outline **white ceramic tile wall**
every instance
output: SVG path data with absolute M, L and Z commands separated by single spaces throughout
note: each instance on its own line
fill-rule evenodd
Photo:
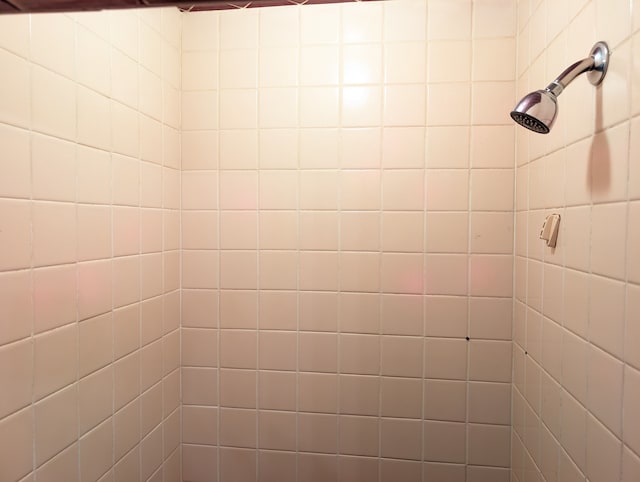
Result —
M 0 68 L 3 78 L 0 99 L 0 392 L 0 480 L 101 481 L 180 481 L 180 345 L 179 238 L 180 178 L 179 125 L 181 16 L 176 9 L 71 14 L 0 16 Z
M 174 10 L 0 17 L 0 63 L 5 74 L 0 99 L 0 209 L 4 235 L 0 266 L 0 381 L 11 389 L 0 401 L 1 465 L 9 480 L 180 480 L 180 436 L 184 443 L 184 480 L 509 480 L 509 447 L 514 480 L 593 480 L 631 482 L 640 476 L 637 428 L 639 325 L 636 217 L 640 192 L 637 51 L 638 2 L 579 0 L 495 1 L 400 1 L 359 4 L 180 15 Z M 599 92 L 579 79 L 561 96 L 562 114 L 551 136 L 534 136 L 515 129 L 517 166 L 513 175 L 514 128 L 504 116 L 516 97 L 550 80 L 572 60 L 583 57 L 597 37 L 610 41 L 615 53 L 609 76 Z M 542 248 L 536 235 L 546 212 L 563 211 L 560 245 L 554 252 Z M 511 267 L 511 232 L 515 232 L 513 391 L 509 394 Z M 182 317 L 182 358 L 177 328 Z
M 638 335 L 639 319 L 638 236 L 636 231 L 640 221 L 639 144 L 638 97 L 640 78 L 637 67 L 640 34 L 637 20 L 638 2 L 618 1 L 522 1 L 518 2 L 518 94 L 544 86 L 573 61 L 586 56 L 595 40 L 606 40 L 612 50 L 611 65 L 604 83 L 596 90 L 583 77 L 576 80 L 559 99 L 560 110 L 556 125 L 548 136 L 531 135 L 523 129 L 517 130 L 516 221 L 512 475 L 514 481 L 626 481 L 638 479 L 640 460 L 637 382 L 640 376 Z M 537 235 L 545 215 L 558 212 L 563 217 L 556 249 L 545 248 Z
M 509 479 L 514 167 L 514 128 L 507 114 L 515 99 L 516 10 L 513 1 L 396 1 L 190 13 L 183 15 L 182 181 L 183 311 L 183 478 L 189 481 L 432 481 L 500 481 Z

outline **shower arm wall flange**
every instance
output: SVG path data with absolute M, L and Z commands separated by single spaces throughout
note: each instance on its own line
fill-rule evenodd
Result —
M 589 57 L 576 62 L 566 69 L 551 83 L 544 89 L 557 97 L 576 77 L 586 72 L 589 81 L 592 85 L 597 86 L 603 81 L 607 71 L 610 52 L 606 43 L 601 41 L 595 44 L 590 52 Z

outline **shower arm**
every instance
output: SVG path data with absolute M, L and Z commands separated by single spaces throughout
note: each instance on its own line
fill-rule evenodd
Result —
M 602 82 L 607 71 L 609 54 L 610 54 L 607 44 L 604 42 L 597 42 L 593 47 L 588 57 L 576 62 L 563 71 L 556 79 L 544 89 L 556 96 L 560 95 L 567 86 L 578 76 L 586 72 L 589 80 L 592 85 L 597 86 Z
M 595 66 L 595 62 L 593 57 L 589 57 L 576 62 L 563 71 L 555 80 L 548 85 L 545 89 L 556 96 L 560 95 L 567 86 L 577 77 L 583 73 L 593 70 Z

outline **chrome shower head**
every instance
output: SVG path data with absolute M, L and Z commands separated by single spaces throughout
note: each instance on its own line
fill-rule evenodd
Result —
M 557 113 L 557 97 L 552 92 L 545 90 L 538 90 L 528 94 L 521 100 L 510 114 L 513 120 L 522 126 L 535 132 L 545 134 L 549 132 L 555 120 Z
M 579 75 L 586 72 L 589 80 L 595 86 L 599 85 L 605 77 L 608 65 L 609 55 L 609 50 L 606 42 L 597 42 L 592 49 L 588 57 L 573 64 L 563 72 L 550 84 L 543 90 L 532 92 L 523 97 L 510 114 L 513 120 L 520 125 L 535 132 L 545 134 L 549 133 L 557 115 L 557 97 L 561 94 L 565 87 Z

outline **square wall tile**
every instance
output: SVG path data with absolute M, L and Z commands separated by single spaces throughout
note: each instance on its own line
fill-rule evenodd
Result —
M 381 5 L 376 5 L 372 8 L 362 8 L 365 6 L 347 4 L 342 9 L 342 41 L 346 43 L 359 43 L 379 41 L 381 38 L 383 9 Z
M 471 175 L 471 208 L 475 210 L 508 211 L 512 209 L 513 203 L 513 172 L 511 169 L 497 170 L 486 170 L 472 170 Z
M 255 397 L 257 380 L 257 373 L 253 370 L 241 370 L 221 369 L 219 373 L 219 394 L 220 398 L 219 402 L 220 406 L 238 408 L 256 408 L 256 401 Z
M 383 167 L 394 168 L 420 168 L 424 167 L 425 159 L 425 148 L 426 132 L 424 128 L 420 127 L 394 127 L 383 129 L 383 156 L 382 163 Z
M 421 339 L 417 337 L 406 337 L 390 336 L 384 335 L 381 339 L 381 371 L 382 375 L 413 377 L 420 377 L 422 374 L 423 344 Z
M 182 330 L 182 345 L 183 349 L 182 362 L 182 366 L 207 367 L 217 367 L 218 345 L 218 336 L 216 330 L 186 328 Z
M 299 238 L 298 245 L 301 249 L 309 250 L 334 251 L 338 249 L 338 236 L 339 232 L 338 215 L 337 211 L 301 211 L 298 216 L 299 229 L 298 234 Z
M 209 474 L 217 472 L 218 461 L 217 456 L 218 450 L 213 446 L 207 446 L 184 444 L 182 457 L 183 465 L 182 475 L 185 480 L 208 480 Z
M 340 375 L 339 390 L 339 396 L 340 412 L 344 414 L 365 415 L 376 415 L 379 413 L 378 400 L 377 400 L 380 389 L 380 378 L 376 376 L 344 375 Z
M 427 253 L 466 253 L 468 249 L 469 230 L 468 226 L 469 214 L 462 212 L 435 212 L 429 211 L 426 215 L 426 223 L 425 246 Z
M 640 299 L 637 295 L 640 293 L 640 288 L 633 285 L 627 286 L 627 336 L 625 339 L 625 361 L 640 370 L 640 358 L 638 348 L 638 344 L 636 335 L 639 333 L 640 327 Z
M 229 49 L 220 50 L 218 60 L 218 72 L 221 89 L 234 88 L 253 88 L 257 87 L 258 77 L 258 54 L 257 50 L 252 48 L 238 49 Z M 215 64 L 212 58 L 208 63 Z
M 265 47 L 260 49 L 259 68 L 259 85 L 262 87 L 274 87 L 293 86 L 298 85 L 299 69 L 299 48 L 292 46 L 298 42 L 297 41 L 276 47 Z M 297 22 L 297 15 L 295 15 L 295 20 L 291 20 Z
M 298 417 L 297 432 L 299 449 L 306 452 L 335 453 L 337 449 L 337 430 L 338 420 L 336 415 L 324 414 L 310 414 L 300 413 Z
M 471 76 L 471 42 L 467 40 L 445 40 L 441 41 L 433 41 L 429 42 L 429 48 L 428 57 L 429 61 L 428 80 L 430 83 L 441 82 L 460 82 L 469 81 Z M 460 59 L 456 66 L 451 65 L 450 60 L 453 58 Z
M 302 129 L 299 134 L 299 163 L 299 167 L 303 169 L 336 169 L 339 165 L 339 150 L 340 138 L 338 129 L 327 127 L 318 128 Z M 290 146 L 297 147 L 297 141 Z
M 3 362 L 0 366 L 5 367 L 0 372 L 0 378 L 4 386 L 11 386 L 13 390 L 4 397 L 0 406 L 0 414 L 4 417 L 28 405 L 31 401 L 33 388 L 30 381 L 33 376 L 34 367 L 33 360 L 33 343 L 27 339 L 23 341 L 3 346 L 0 350 L 0 359 Z M 14 367 L 12 370 L 8 367 Z
M 507 426 L 469 424 L 468 433 L 469 455 L 469 461 L 474 464 L 502 467 L 508 467 L 510 460 L 510 428 Z
M 466 126 L 432 126 L 427 130 L 426 165 L 429 168 L 449 169 L 458 168 L 465 168 L 469 166 L 470 128 Z
M 447 422 L 424 421 L 424 454 L 425 460 L 436 462 L 461 463 L 465 462 L 466 436 L 465 425 L 461 423 Z
M 71 386 L 36 404 L 34 409 L 35 427 L 35 447 L 36 463 L 40 465 L 74 441 L 77 436 L 78 424 L 76 418 L 78 399 L 77 387 Z
M 258 365 L 260 369 L 279 370 L 295 370 L 297 363 L 297 337 L 296 333 L 290 332 L 261 332 L 258 341 L 258 353 L 259 351 Z
M 1 440 L 6 441 L 11 440 L 11 443 L 4 443 L 2 452 L 2 465 L 8 476 L 17 480 L 28 474 L 33 465 L 34 421 L 33 411 L 29 409 L 25 409 L 3 419 L 0 425 Z
M 219 147 L 219 166 L 223 169 L 255 169 L 258 164 L 258 131 L 254 129 L 235 129 L 233 130 L 225 130 L 219 131 L 217 139 Z M 209 155 L 213 158 L 213 152 Z M 213 136 L 214 141 L 217 138 Z
M 257 249 L 258 216 L 256 212 L 238 211 L 222 211 L 220 214 L 220 247 L 224 250 L 235 249 L 233 250 Z
M 380 189 L 381 181 L 379 172 L 372 170 L 355 170 L 353 171 L 342 171 L 340 175 L 340 181 L 341 185 L 340 194 L 340 200 L 341 208 L 345 210 L 377 210 L 380 206 Z
M 216 370 L 209 368 L 186 367 L 181 370 L 182 385 L 183 389 L 183 403 L 189 405 L 200 405 L 211 406 L 217 404 L 217 381 Z
M 469 377 L 471 380 L 504 382 L 509 382 L 511 378 L 511 348 L 509 342 L 499 341 L 472 341 L 470 342 L 469 353 L 470 360 L 469 367 Z
M 300 84 L 306 86 L 314 86 L 338 84 L 340 67 L 339 60 L 339 49 L 335 46 L 327 45 L 321 46 L 305 46 L 300 49 Z
M 420 460 L 422 451 L 422 422 L 418 420 L 407 420 L 387 418 L 381 419 L 381 455 L 386 458 L 394 458 L 410 460 Z
M 303 290 L 326 291 L 335 291 L 338 287 L 338 254 L 333 252 L 305 251 L 300 253 L 299 258 L 299 288 Z
M 380 258 L 378 254 L 374 253 L 344 253 L 340 255 L 341 286 L 341 290 L 345 291 L 364 292 L 376 292 L 379 288 L 379 274 Z
M 467 358 L 468 342 L 465 340 L 427 338 L 424 343 L 425 356 L 424 359 L 424 373 L 427 378 L 459 380 L 465 380 L 467 376 Z
M 69 325 L 60 329 L 43 334 L 35 338 L 34 353 L 34 396 L 39 399 L 67 385 L 75 380 L 77 367 L 78 339 L 77 327 Z
M 260 45 L 288 45 L 297 43 L 299 38 L 299 16 L 296 9 L 276 8 L 268 10 L 261 11 L 259 17 L 260 38 L 259 39 Z
M 300 373 L 298 380 L 298 409 L 303 412 L 336 413 L 338 404 L 338 376 L 334 374 L 312 373 Z
M 469 421 L 475 423 L 483 423 L 509 425 L 511 420 L 511 386 L 508 384 L 473 382 L 469 384 Z
M 259 245 L 261 249 L 294 249 L 297 247 L 298 225 L 298 217 L 296 212 L 288 211 L 260 211 L 259 216 Z
M 340 245 L 343 250 L 356 251 L 360 250 L 365 251 L 378 251 L 379 245 L 381 218 L 380 214 L 376 212 L 342 212 L 340 215 Z
M 380 310 L 379 295 L 375 293 L 354 293 L 340 293 L 339 316 L 340 332 L 347 333 L 376 334 L 380 333 L 380 323 L 381 317 Z
M 340 14 L 337 15 L 332 6 L 321 5 L 311 8 L 301 10 L 300 23 L 301 40 L 303 44 L 318 44 L 335 43 L 339 40 L 340 24 Z
M 380 315 L 381 323 L 381 332 L 384 334 L 399 335 L 421 335 L 423 331 L 423 301 L 420 296 L 400 295 L 383 295 L 381 302 L 381 311 Z
M 222 367 L 253 369 L 257 368 L 257 332 L 250 330 L 222 330 L 220 336 L 220 363 Z
M 220 296 L 219 307 L 220 325 L 222 328 L 241 329 L 254 329 L 257 327 L 258 307 L 258 297 L 256 292 L 245 290 L 222 290 L 219 295 Z M 210 301 L 204 306 L 203 313 L 213 326 L 215 326 L 215 320 L 218 304 L 216 303 L 215 292 L 208 294 L 205 291 L 202 295 L 206 295 Z M 183 307 L 185 302 L 185 293 L 183 293 Z M 210 305 L 211 310 L 204 311 Z
M 0 181 L 0 195 L 8 197 L 17 197 L 24 198 L 29 197 L 31 188 L 30 143 L 30 138 L 27 131 L 3 125 L 0 129 L 0 141 L 12 155 L 5 156 L 0 163 L 0 173 L 2 181 Z M 1 103 L 5 105 L 4 99 Z
M 408 294 L 421 294 L 423 291 L 423 258 L 421 254 L 389 253 L 383 253 L 382 258 L 382 272 L 381 283 L 383 291 L 387 293 Z
M 502 213 L 492 213 L 479 212 L 471 214 L 470 222 L 471 226 L 471 252 L 476 253 L 509 254 L 513 251 L 513 214 L 508 212 Z
M 428 127 L 437 126 L 457 126 L 469 124 L 471 93 L 470 83 L 462 82 L 457 83 L 437 83 L 429 84 L 427 88 L 427 104 L 429 107 L 426 116 L 426 122 Z
M 17 56 L 3 50 L 2 54 L 0 54 L 0 64 L 8 73 L 6 80 L 7 89 L 0 99 L 3 109 L 0 119 L 4 122 L 23 127 L 28 127 L 30 120 L 30 114 L 29 109 L 33 101 L 30 95 L 29 88 L 31 75 L 28 62 Z M 39 88 L 44 88 L 44 86 L 39 86 Z M 8 96 L 8 92 L 13 93 Z
M 376 458 L 367 458 L 359 456 L 343 456 L 338 459 L 339 469 L 341 476 L 349 480 L 355 477 L 362 476 L 371 481 L 377 477 L 378 469 L 378 464 Z
M 260 173 L 259 179 L 260 185 L 260 191 L 259 204 L 261 210 L 278 209 L 296 209 L 298 197 L 297 173 L 294 171 L 266 171 Z
M 342 103 L 341 120 L 343 125 L 348 127 L 369 126 L 376 126 L 380 125 L 380 121 L 382 109 L 382 91 L 380 87 L 374 86 L 349 86 L 342 88 Z
M 340 149 L 341 167 L 345 169 L 357 169 L 376 168 L 380 166 L 381 152 L 381 143 L 382 137 L 380 128 L 367 127 L 369 128 L 345 128 L 341 130 Z
M 445 421 L 451 421 L 464 422 L 466 417 L 467 395 L 466 383 L 464 381 L 444 380 L 426 380 L 424 384 L 424 413 L 425 419 Z
M 381 79 L 382 50 L 379 45 L 353 45 L 345 46 L 343 50 L 342 67 L 343 83 L 350 84 L 362 84 L 379 83 Z
M 469 38 L 471 34 L 471 6 L 464 2 L 458 2 L 452 3 L 445 0 L 435 0 L 428 5 L 428 27 L 429 39 L 446 39 L 450 38 L 461 39 Z
M 339 353 L 341 373 L 378 375 L 380 373 L 381 355 L 380 340 L 378 336 L 372 335 L 366 335 L 346 334 L 340 336 Z M 391 372 L 391 367 L 387 369 Z
M 261 371 L 258 374 L 258 407 L 262 409 L 291 411 L 295 410 L 297 389 L 296 382 L 296 374 L 292 372 L 283 372 Z
M 389 85 L 385 87 L 384 92 L 383 121 L 385 125 L 394 126 L 419 126 L 425 124 L 426 116 L 424 107 L 426 100 L 426 93 L 424 85 Z
M 225 89 L 220 91 L 219 98 L 220 128 L 225 129 L 246 128 L 256 128 L 258 121 L 258 113 L 257 91 L 254 89 Z M 205 125 L 198 128 L 213 129 L 217 128 L 216 124 L 209 120 L 205 120 Z M 209 111 L 215 113 L 213 106 Z M 200 120 L 196 116 L 196 121 Z M 195 124 L 197 129 L 198 124 Z
M 227 15 L 220 15 L 219 23 L 220 48 L 248 48 L 255 47 L 258 39 L 258 12 L 232 12 Z
M 429 254 L 425 256 L 425 292 L 430 295 L 465 295 L 468 291 L 468 257 L 465 255 L 441 254 Z
M 431 215 L 433 211 L 465 211 L 469 209 L 469 172 L 461 169 L 451 170 L 440 170 L 430 169 L 426 175 L 426 206 L 429 211 L 428 215 Z
M 337 331 L 338 309 L 338 297 L 337 293 L 311 292 L 301 292 L 299 295 L 299 326 L 301 331 L 309 331 L 332 332 Z
M 424 3 L 417 1 L 412 1 L 402 5 L 389 4 L 385 5 L 384 14 L 384 38 L 387 42 L 404 41 L 421 41 L 425 39 L 426 35 L 426 19 L 427 9 Z
M 487 296 L 508 297 L 512 295 L 513 261 L 512 257 L 507 255 L 472 255 L 470 262 L 470 291 L 472 295 L 481 296 Z
M 339 449 L 341 453 L 352 455 L 356 455 L 377 456 L 379 449 L 379 420 L 373 417 L 365 417 L 341 416 L 339 427 Z
M 258 451 L 258 459 L 261 467 L 262 479 L 269 480 L 269 478 L 273 478 L 276 480 L 295 480 L 296 476 L 296 471 L 295 467 L 296 463 L 296 454 L 289 452 L 267 451 Z
M 256 172 L 246 171 L 222 171 L 220 174 L 220 209 L 232 209 L 249 210 L 256 209 L 258 202 L 258 176 Z M 212 189 L 214 196 L 216 191 Z
M 622 435 L 622 418 L 620 402 L 623 398 L 623 387 L 624 367 L 620 361 L 595 347 L 591 347 L 588 356 L 588 375 L 587 379 L 588 387 L 587 407 L 596 416 L 615 434 L 619 437 Z
M 337 209 L 338 204 L 338 176 L 337 172 L 331 171 L 301 171 L 299 179 L 299 189 L 300 195 L 299 204 L 299 208 L 310 210 L 333 210 Z
M 420 418 L 422 413 L 422 381 L 418 379 L 401 378 L 391 377 L 381 377 L 381 414 L 383 417 L 406 418 Z
M 333 127 L 337 125 L 339 120 L 339 93 L 337 88 L 331 87 L 305 87 L 300 89 L 299 95 L 300 109 L 300 127 Z
M 297 293 L 292 291 L 282 292 L 276 292 L 264 291 L 259 294 L 258 309 L 258 319 L 260 329 L 285 329 L 292 330 L 297 327 Z
M 296 414 L 291 412 L 260 411 L 258 417 L 259 430 L 258 443 L 260 447 L 266 449 L 289 450 L 294 450 L 296 445 Z
M 625 441 L 632 449 L 637 449 L 640 441 L 640 434 L 637 430 L 638 425 L 636 421 L 637 415 L 632 407 L 637 406 L 637 402 L 640 396 L 640 375 L 638 371 L 631 368 L 627 367 L 624 374 L 625 382 L 623 404 L 623 426 L 625 431 L 624 435 Z
M 58 264 L 75 261 L 77 256 L 75 235 L 76 231 L 76 207 L 70 204 L 54 203 L 36 203 L 33 207 L 33 258 L 34 265 L 39 266 Z M 27 206 L 16 201 L 6 206 L 20 209 Z M 14 223 L 14 229 L 19 231 L 21 223 Z M 28 247 L 28 238 L 23 237 L 22 242 Z M 30 219 L 24 211 L 22 219 Z
M 621 357 L 624 343 L 623 310 L 624 284 L 604 277 L 592 276 L 590 280 L 589 315 L 589 324 L 588 328 L 589 338 L 594 344 L 608 351 L 617 357 Z
M 427 54 L 424 42 L 398 42 L 398 43 L 385 43 L 384 81 L 388 83 L 424 83 L 426 76 Z
M 620 472 L 621 458 L 621 442 L 591 415 L 587 416 L 587 436 L 586 440 L 587 450 L 587 456 L 586 473 L 590 479 L 600 479 L 604 480 L 618 477 Z M 598 459 L 599 463 L 594 462 Z
M 385 212 L 382 216 L 382 248 L 384 251 L 421 252 L 423 248 L 424 227 L 424 214 L 417 212 Z
M 467 332 L 468 307 L 466 298 L 462 297 L 436 296 L 427 296 L 425 302 L 425 333 L 427 336 L 442 337 L 461 337 L 466 336 Z
M 34 264 L 44 264 L 53 263 L 57 259 L 70 261 L 75 258 L 75 244 L 72 236 L 62 234 L 58 236 L 71 242 L 74 247 L 56 255 L 55 250 L 44 245 L 44 239 L 51 229 L 51 221 L 47 221 L 43 215 L 50 206 L 44 206 L 33 214 L 33 223 L 38 225 L 33 227 L 34 235 L 29 228 L 32 219 L 30 203 L 26 201 L 3 200 L 0 203 L 0 213 L 2 213 L 3 239 L 6 239 L 7 246 L 0 258 L 0 270 L 13 270 L 27 267 L 31 264 L 29 251 L 37 249 L 35 245 L 32 249 L 32 235 L 34 246 L 37 238 L 38 259 L 34 259 Z M 55 208 L 51 211 L 60 215 L 61 220 L 70 224 L 74 224 L 69 215 L 69 210 Z M 63 239 L 57 239 L 54 244 L 61 243 L 61 249 L 65 250 Z
M 298 123 L 298 93 L 296 88 L 290 87 L 283 87 L 279 88 L 264 88 L 260 90 L 259 109 L 259 124 L 261 128 L 289 128 L 296 127 Z
M 249 410 L 230 408 L 221 408 L 220 411 L 219 443 L 225 446 L 238 447 L 255 448 L 256 440 L 257 414 L 255 410 Z

